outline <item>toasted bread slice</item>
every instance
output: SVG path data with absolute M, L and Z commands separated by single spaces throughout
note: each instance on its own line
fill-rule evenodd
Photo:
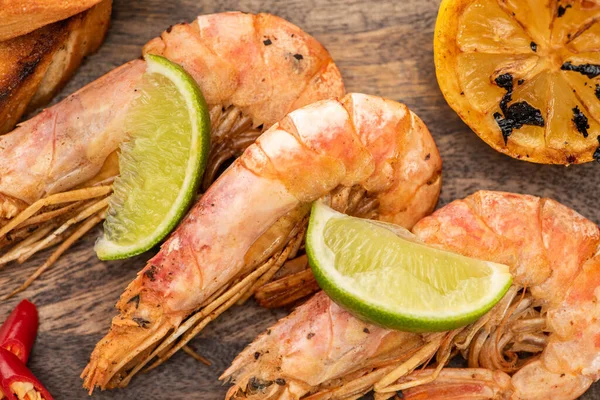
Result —
M 89 9 L 102 0 L 0 0 L 0 42 L 23 35 L 55 22 L 63 20 Z
M 104 0 L 90 9 L 65 20 L 53 23 L 23 36 L 0 42 L 0 134 L 10 131 L 25 112 L 32 110 L 48 102 L 73 74 L 85 56 L 97 50 L 104 38 L 109 24 L 112 0 Z

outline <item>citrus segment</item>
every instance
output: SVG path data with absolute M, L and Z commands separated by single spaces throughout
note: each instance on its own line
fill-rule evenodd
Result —
M 600 15 L 600 4 L 596 2 L 588 0 L 564 1 L 551 1 L 550 4 L 555 10 L 555 16 L 552 27 L 552 43 L 559 46 L 569 42 L 589 29 L 591 25 Z
M 600 83 L 590 83 L 589 79 L 583 75 L 579 74 L 572 74 L 567 71 L 562 71 L 561 76 L 570 86 L 572 93 L 576 93 L 578 99 L 584 106 L 587 111 L 587 114 L 596 115 L 600 115 Z
M 571 41 L 568 45 L 571 50 L 576 53 L 591 52 L 595 52 L 600 51 L 600 24 L 596 22 L 582 33 Z
M 502 7 L 518 22 L 521 27 L 525 26 L 527 29 L 527 33 L 534 42 L 543 46 L 548 44 L 550 41 L 551 32 L 548 28 L 552 21 L 552 11 L 548 1 L 532 0 L 502 0 Z
M 530 79 L 524 79 L 520 85 L 518 79 L 513 91 L 512 97 L 515 103 L 525 103 L 529 104 L 535 109 L 540 111 L 540 115 L 543 121 L 548 121 L 548 117 L 546 105 L 548 100 L 548 91 L 542 89 L 548 87 L 549 81 L 549 77 L 547 72 L 543 72 Z M 521 128 L 513 130 L 510 136 L 510 140 L 514 143 L 526 148 L 542 148 L 546 145 L 545 140 L 545 127 L 532 124 L 524 124 Z
M 530 40 L 516 20 L 512 18 L 504 11 L 500 7 L 496 2 L 485 0 L 476 0 L 467 5 L 465 10 L 460 17 L 457 37 L 456 41 L 461 51 L 466 52 L 507 53 L 511 54 L 520 53 L 530 53 Z M 497 40 L 501 37 L 504 40 Z
M 196 83 L 182 68 L 162 57 L 147 54 L 147 71 L 138 90 L 141 94 L 128 109 L 124 127 L 130 134 L 130 138 L 121 145 L 119 160 L 120 175 L 115 181 L 104 225 L 104 234 L 97 242 L 95 248 L 98 257 L 104 260 L 130 257 L 143 252 L 160 242 L 178 223 L 195 197 L 197 188 L 204 169 L 210 137 L 210 122 L 206 104 Z
M 534 55 L 511 55 L 509 56 L 497 54 L 471 53 L 463 53 L 458 55 L 458 78 L 463 91 L 464 95 L 477 111 L 487 113 L 497 106 L 506 93 L 505 89 L 496 84 L 495 80 L 506 71 L 511 71 L 512 79 L 517 81 L 528 76 L 538 63 L 538 57 Z
M 313 207 L 310 219 L 306 244 L 310 263 L 319 284 L 334 301 L 360 317 L 382 326 L 408 331 L 445 331 L 473 322 L 491 308 L 504 294 L 510 285 L 511 277 L 506 266 L 469 258 L 460 255 L 424 245 L 409 232 L 397 226 L 347 216 L 336 212 L 321 203 L 316 203 Z
M 563 115 L 567 118 L 551 118 L 547 133 L 547 142 L 549 147 L 554 148 L 564 148 L 573 154 L 586 150 L 586 142 L 581 138 L 593 139 L 598 144 L 595 137 L 591 138 L 590 134 L 596 133 L 600 132 L 600 128 L 597 122 L 593 119 L 585 106 L 580 102 L 578 97 L 562 74 L 557 74 L 552 78 L 551 92 L 550 96 L 552 100 L 551 107 L 554 111 L 555 115 Z

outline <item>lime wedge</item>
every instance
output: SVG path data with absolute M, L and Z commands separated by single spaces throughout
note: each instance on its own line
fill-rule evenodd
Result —
M 311 267 L 320 286 L 335 302 L 360 318 L 384 327 L 412 332 L 445 331 L 466 325 L 476 320 L 492 308 L 503 296 L 510 286 L 512 279 L 507 266 L 470 258 L 426 245 L 420 242 L 408 231 L 395 225 L 351 217 L 335 211 L 317 201 L 313 206 L 307 234 L 306 247 Z
M 141 253 L 153 247 L 172 231 L 184 215 L 195 197 L 206 163 L 210 138 L 210 120 L 206 103 L 194 79 L 179 66 L 160 56 L 146 55 L 147 71 L 143 77 L 139 96 L 130 107 L 124 125 L 131 137 L 121 145 L 119 160 L 120 176 L 115 180 L 104 225 L 104 234 L 97 242 L 95 248 L 98 257 L 103 260 L 127 258 Z

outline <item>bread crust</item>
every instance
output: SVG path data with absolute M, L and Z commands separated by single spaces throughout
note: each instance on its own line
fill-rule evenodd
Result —
M 0 134 L 10 131 L 25 112 L 33 110 L 47 103 L 74 73 L 85 56 L 96 51 L 104 39 L 109 24 L 112 0 L 104 0 L 90 9 L 67 19 L 50 24 L 25 35 L 8 40 L 0 43 Z
M 63 20 L 89 9 L 103 0 L 0 0 L 0 42 L 23 35 L 55 22 Z

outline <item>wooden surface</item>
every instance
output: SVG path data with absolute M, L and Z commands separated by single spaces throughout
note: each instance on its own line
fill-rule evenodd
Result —
M 379 95 L 404 102 L 423 119 L 436 139 L 444 162 L 444 182 L 440 205 L 469 194 L 478 189 L 491 189 L 519 192 L 551 197 L 573 208 L 598 224 L 600 217 L 596 195 L 600 182 L 599 167 L 596 163 L 566 168 L 531 164 L 511 159 L 492 150 L 464 125 L 444 101 L 436 83 L 432 52 L 433 31 L 437 10 L 437 0 L 390 0 L 369 2 L 362 0 L 301 0 L 287 1 L 265 0 L 175 0 L 168 2 L 156 0 L 115 0 L 112 26 L 106 42 L 97 54 L 89 58 L 58 98 L 63 97 L 115 67 L 140 55 L 142 45 L 173 23 L 192 20 L 198 14 L 235 10 L 274 13 L 295 23 L 318 38 L 330 51 L 341 70 L 348 90 Z M 57 399 L 84 399 L 88 396 L 81 387 L 79 376 L 95 344 L 107 331 L 119 295 L 148 258 L 148 254 L 127 261 L 104 263 L 97 260 L 92 250 L 94 241 L 100 232 L 98 228 L 82 240 L 48 272 L 20 297 L 28 297 L 38 304 L 41 316 L 40 332 L 30 365 Z M 207 368 L 181 352 L 156 371 L 137 377 L 126 390 L 93 394 L 97 399 L 222 399 L 226 389 L 216 379 L 234 357 L 254 336 L 285 313 L 263 310 L 252 304 L 228 312 L 193 341 L 193 345 L 215 364 Z M 34 270 L 49 253 L 44 253 L 22 265 L 9 265 L 0 274 L 0 294 L 5 294 Z M 0 319 L 5 317 L 18 299 L 0 305 Z M 585 394 L 584 399 L 600 398 L 600 384 Z

